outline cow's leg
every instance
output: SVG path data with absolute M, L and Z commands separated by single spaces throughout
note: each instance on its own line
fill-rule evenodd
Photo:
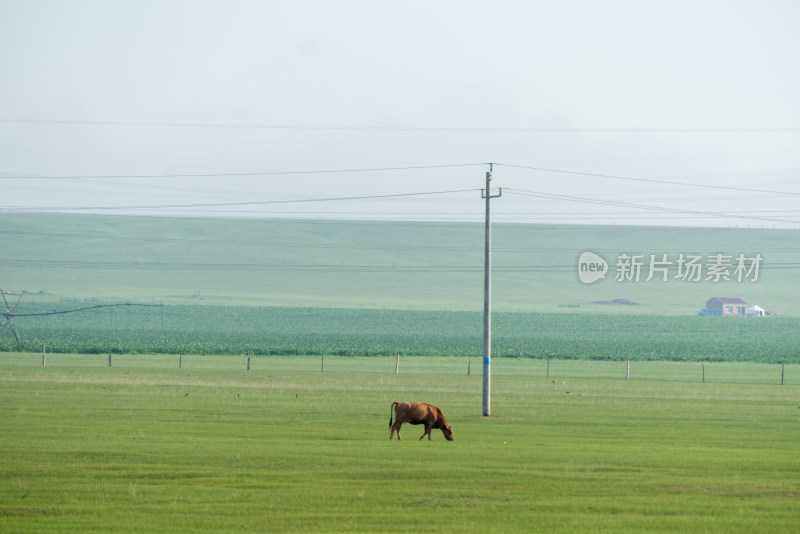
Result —
M 395 423 L 391 428 L 390 436 L 390 440 L 392 440 L 395 432 L 397 433 L 397 436 L 398 440 L 401 440 L 400 430 L 401 424 L 397 424 L 397 422 L 395 422 Z
M 419 438 L 421 442 L 421 439 L 422 441 L 427 433 L 428 436 L 428 440 L 432 440 L 431 439 L 430 435 L 432 427 L 430 425 L 426 424 L 425 427 L 425 431 L 421 437 Z

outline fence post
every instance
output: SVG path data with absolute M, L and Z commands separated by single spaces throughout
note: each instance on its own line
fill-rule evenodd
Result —
M 629 380 L 630 378 L 630 360 L 627 360 L 626 375 L 626 380 Z
M 705 373 L 704 362 L 701 362 L 702 368 L 702 383 L 705 383 Z
M 546 375 L 546 377 L 549 377 L 550 359 L 549 357 L 547 360 Z
M 247 371 L 249 371 L 251 367 L 251 356 L 248 356 L 247 363 Z M 240 355 L 243 356 L 243 355 L 244 354 Z
M 109 349 L 108 360 L 108 367 L 112 367 L 112 356 L 110 351 Z
M 782 364 L 781 377 L 781 385 L 784 385 L 784 377 L 785 365 L 782 361 L 781 366 Z
M 182 367 L 182 362 L 183 350 L 181 350 L 179 354 L 179 369 L 183 368 Z
M 324 355 L 325 354 L 321 355 L 321 372 L 325 373 L 324 372 Z
M 43 345 L 42 360 L 42 366 L 45 366 L 46 364 L 46 354 L 45 345 Z
M 396 362 L 395 373 L 396 375 L 399 374 L 399 367 L 400 353 L 398 352 L 396 356 Z
M 468 357 L 468 365 L 467 376 L 470 376 L 471 372 L 471 357 Z

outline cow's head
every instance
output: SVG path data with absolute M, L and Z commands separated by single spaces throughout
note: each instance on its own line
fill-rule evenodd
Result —
M 453 431 L 451 426 L 448 425 L 441 429 L 445 437 L 448 441 L 453 441 L 454 439 Z

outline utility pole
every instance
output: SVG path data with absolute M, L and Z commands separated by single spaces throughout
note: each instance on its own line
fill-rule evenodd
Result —
M 497 195 L 491 195 L 491 185 L 493 164 L 489 162 L 489 170 L 486 174 L 486 187 L 482 192 L 482 196 L 485 200 L 485 258 L 484 281 L 484 325 L 483 348 L 483 370 L 482 415 L 488 417 L 491 413 L 490 407 L 491 385 L 491 216 L 490 199 L 502 196 L 502 187 Z

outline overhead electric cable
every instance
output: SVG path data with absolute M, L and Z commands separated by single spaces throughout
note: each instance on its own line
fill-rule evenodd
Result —
M 98 261 L 44 260 L 30 259 L 8 260 L 0 258 L 0 265 L 18 268 L 77 269 L 137 271 L 174 271 L 229 272 L 330 272 L 408 273 L 427 272 L 452 273 L 456 272 L 471 273 L 483 272 L 483 266 L 465 263 L 432 265 L 424 264 L 401 265 L 335 264 L 310 264 L 296 263 L 276 264 L 252 263 L 197 263 L 175 262 L 148 262 Z M 567 270 L 575 267 L 571 264 L 559 265 L 526 263 L 515 265 L 499 265 L 494 267 L 497 271 L 510 272 L 534 272 L 553 269 Z M 158 304 L 117 304 L 113 305 L 101 305 L 65 311 L 30 314 L 8 314 L 14 317 L 57 314 L 111 306 L 131 305 L 146 306 L 161 306 Z M 771 268 L 795 268 L 800 262 L 780 262 L 771 264 Z
M 111 206 L 57 207 L 26 208 L 27 211 L 56 211 L 65 210 L 74 211 L 101 210 L 120 210 L 153 209 L 196 208 L 256 205 L 285 204 L 317 202 L 395 198 L 434 195 L 479 191 L 477 189 L 464 189 L 458 190 L 423 192 L 376 195 L 353 196 L 347 197 L 334 197 L 279 200 L 234 202 L 179 204 L 153 205 Z
M 198 173 L 130 175 L 40 175 L 21 174 L 11 175 L 7 172 L 5 176 L 0 176 L 0 179 L 20 179 L 27 178 L 50 179 L 105 179 L 154 178 L 208 177 L 224 177 L 271 176 L 317 174 L 329 174 L 375 172 L 398 171 L 430 169 L 479 166 L 484 166 L 486 163 L 465 163 L 463 164 L 452 164 L 434 165 L 390 167 L 335 169 L 292 171 L 262 171 L 238 173 Z
M 760 193 L 784 195 L 800 196 L 800 192 L 794 192 L 766 190 L 728 186 L 724 186 L 705 184 L 699 184 L 666 180 L 628 177 L 596 173 L 563 170 L 510 164 L 496 163 L 495 165 L 546 172 L 577 175 L 582 176 L 597 177 L 639 182 L 656 183 L 668 185 L 674 185 L 712 189 L 719 190 L 729 190 L 754 193 Z
M 398 171 L 483 166 L 487 163 L 464 163 L 460 164 L 362 168 L 285 171 L 260 171 L 240 173 L 202 173 L 111 175 L 41 175 L 0 173 L 0 179 L 38 179 L 61 180 L 109 179 L 155 178 L 180 178 L 274 176 L 295 175 L 332 174 Z M 528 170 L 593 177 L 606 178 L 617 180 L 689 187 L 717 190 L 725 190 L 752 193 L 796 196 L 800 196 L 800 192 L 760 189 L 721 185 L 702 184 L 669 180 L 631 177 L 608 174 L 539 167 L 507 163 L 495 163 L 495 165 Z
M 719 218 L 740 219 L 797 224 L 798 220 L 783 219 L 728 213 L 672 208 L 659 206 L 645 205 L 615 201 L 595 199 L 567 195 L 553 194 L 534 191 L 529 191 L 513 188 L 503 188 L 511 194 L 516 194 L 567 201 L 633 208 L 637 209 L 669 213 L 678 213 Z
M 22 119 L 0 118 L 0 123 L 15 124 L 56 125 L 144 127 L 227 129 L 246 129 L 316 131 L 346 131 L 429 132 L 487 132 L 510 133 L 782 133 L 793 133 L 800 132 L 798 127 L 714 127 L 704 128 L 538 128 L 516 127 L 480 127 L 476 126 L 454 127 L 393 126 L 326 125 L 251 124 L 231 123 L 188 123 L 157 121 L 97 121 L 41 119 Z

